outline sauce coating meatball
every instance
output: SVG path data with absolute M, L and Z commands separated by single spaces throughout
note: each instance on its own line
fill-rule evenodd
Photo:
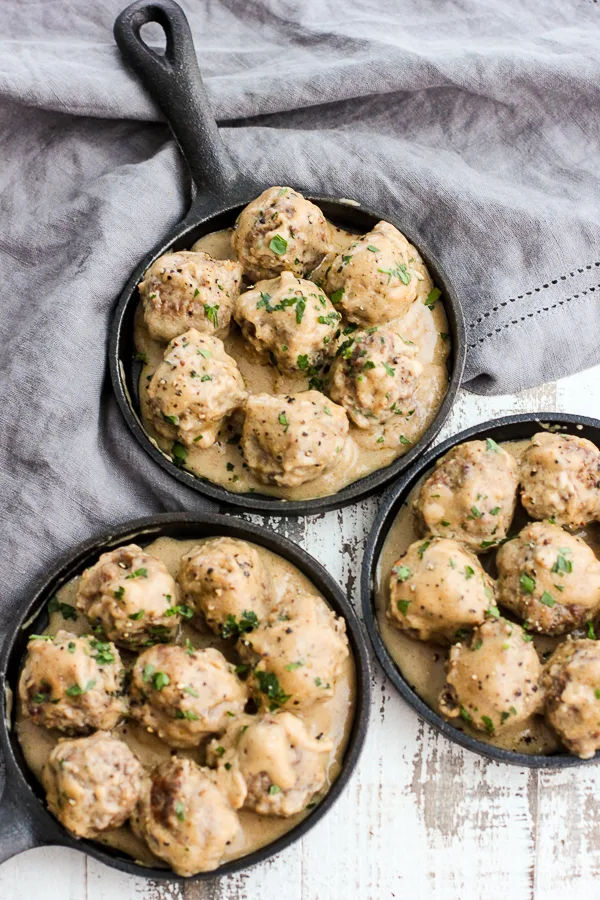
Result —
M 469 642 L 456 644 L 451 649 L 446 668 L 446 682 L 439 699 L 442 714 L 450 718 L 460 716 L 478 730 L 494 735 L 504 728 L 525 720 L 540 709 L 541 701 L 539 683 L 542 667 L 531 639 L 518 624 L 500 618 L 490 620 L 475 629 Z
M 499 602 L 526 621 L 527 630 L 550 634 L 562 634 L 591 620 L 600 606 L 600 563 L 589 546 L 581 539 L 569 534 L 556 525 L 544 522 L 529 523 L 517 537 L 501 547 L 497 556 Z
M 245 687 L 234 674 L 234 668 L 216 648 L 208 648 L 194 651 L 190 644 L 187 648 L 175 645 L 161 645 L 149 649 L 140 654 L 133 669 L 131 689 L 131 715 L 149 731 L 154 732 L 169 745 L 178 748 L 196 747 L 207 734 L 224 730 L 232 716 L 239 716 L 243 711 L 247 698 Z
M 275 186 L 266 190 L 243 210 L 238 219 L 232 237 L 232 245 L 243 268 L 250 279 L 254 281 L 275 277 L 283 271 L 289 271 L 301 276 L 313 270 L 331 248 L 330 227 L 320 209 L 292 188 Z
M 130 816 L 140 795 L 146 777 L 143 768 L 136 757 L 124 742 L 113 737 L 109 733 L 100 731 L 88 737 L 61 741 L 54 747 L 42 771 L 41 780 L 46 791 L 48 808 L 61 822 L 64 826 L 78 837 L 91 839 L 97 837 L 101 832 L 121 826 Z
M 388 619 L 399 629 L 421 641 L 452 642 L 465 636 L 465 631 L 482 623 L 489 608 L 494 606 L 494 582 L 484 571 L 475 555 L 455 541 L 442 538 L 430 538 L 412 544 L 393 566 L 390 578 L 390 601 L 387 612 Z
M 204 333 L 223 338 L 227 335 L 235 301 L 239 293 L 242 279 L 242 268 L 239 263 L 229 260 L 216 260 L 203 251 L 180 251 L 166 254 L 157 259 L 147 271 L 139 287 L 145 322 L 151 338 L 161 341 L 169 341 L 192 328 Z
M 29 641 L 26 658 L 19 682 L 19 694 L 24 712 L 35 724 L 69 733 L 85 733 L 91 730 L 112 730 L 126 713 L 127 707 L 124 691 L 125 672 L 117 649 L 114 644 L 99 640 L 90 635 L 79 637 L 61 629 L 55 636 L 32 636 Z
M 127 648 L 142 647 L 160 641 L 174 640 L 181 618 L 177 605 L 177 586 L 162 561 L 145 553 L 139 546 L 132 544 L 101 555 L 97 563 L 83 573 L 77 592 L 76 607 L 84 613 L 92 626 L 100 626 L 104 634 L 112 641 Z
M 310 736 L 302 720 L 288 712 L 280 712 L 244 718 L 243 723 L 232 723 L 221 737 L 213 740 L 206 750 L 209 764 L 217 767 L 217 782 L 235 808 L 245 807 L 263 815 L 286 817 L 297 814 L 305 808 L 310 798 L 325 785 L 327 762 L 333 743 L 322 736 L 315 738 Z
M 279 368 L 288 372 L 308 369 L 313 366 L 319 366 L 335 350 L 334 343 L 341 317 L 324 293 L 312 282 L 297 278 L 291 272 L 283 272 L 278 278 L 258 282 L 254 289 L 241 294 L 236 302 L 235 317 L 247 341 L 267 362 L 271 353 Z
M 153 853 L 168 863 L 177 874 L 190 877 L 199 872 L 211 871 L 219 866 L 226 848 L 235 838 L 239 829 L 238 818 L 213 782 L 210 771 L 199 766 L 193 760 L 175 757 L 159 766 L 153 773 L 148 787 L 142 794 L 131 820 L 135 833 L 146 842 Z
M 246 407 L 246 416 L 242 432 L 241 445 L 245 461 L 257 479 L 263 483 L 284 486 L 297 486 L 310 481 L 332 469 L 337 463 L 345 447 L 349 426 L 345 410 L 331 401 L 318 391 L 308 391 L 290 395 L 255 394 L 249 398 Z
M 195 329 L 191 329 L 186 333 L 171 341 L 165 350 L 164 362 L 160 364 L 153 375 L 148 387 L 149 417 L 153 425 L 160 434 L 189 446 L 195 445 L 204 449 L 213 445 L 225 417 L 243 404 L 247 396 L 243 379 L 235 360 L 226 353 L 222 342 L 217 338 L 202 334 Z
M 531 517 L 537 519 L 554 519 L 557 524 L 572 528 L 581 526 L 595 519 L 600 513 L 600 452 L 594 444 L 587 440 L 573 435 L 542 432 L 533 437 L 520 458 L 521 502 Z
M 194 547 L 182 557 L 178 579 L 185 601 L 200 614 L 215 633 L 227 638 L 253 628 L 264 619 L 272 604 L 272 589 L 271 578 L 256 549 L 245 541 L 219 536 Z
M 291 710 L 301 709 L 333 696 L 334 686 L 341 673 L 343 663 L 349 653 L 344 620 L 337 617 L 324 603 L 309 595 L 302 595 L 286 606 L 286 613 L 275 616 L 268 622 L 240 638 L 237 645 L 240 656 L 255 666 L 250 682 L 258 701 L 272 712 L 281 707 Z
M 419 282 L 428 278 L 426 270 L 416 249 L 399 230 L 389 223 L 383 221 L 376 224 L 374 229 L 355 241 L 339 254 L 326 257 L 311 277 L 318 284 L 322 286 L 335 305 L 342 310 L 349 321 L 365 326 L 381 324 L 403 316 L 417 297 Z
M 545 665 L 541 683 L 545 698 L 545 715 L 548 722 L 568 750 L 583 759 L 591 759 L 600 746 L 600 643 L 594 640 L 567 640 L 559 645 Z
M 393 331 L 381 328 L 355 333 L 343 344 L 332 367 L 330 389 L 331 398 L 345 408 L 348 415 L 359 428 L 366 429 L 387 421 L 395 414 L 406 414 L 406 404 L 412 399 L 423 366 L 415 357 L 419 349 L 413 344 L 409 344 Z
M 465 544 L 476 553 L 484 552 L 504 539 L 513 517 L 517 498 L 518 464 L 513 456 L 489 439 L 480 441 L 471 441 L 455 446 L 440 460 L 422 485 L 415 507 L 415 511 L 427 530 L 436 535 L 453 538 Z

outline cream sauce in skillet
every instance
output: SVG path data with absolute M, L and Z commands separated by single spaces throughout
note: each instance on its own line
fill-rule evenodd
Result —
M 310 801 L 316 805 L 339 775 L 354 715 L 355 679 L 354 663 L 351 654 L 343 664 L 343 673 L 336 686 L 333 697 L 302 712 L 295 712 L 316 733 L 325 732 L 334 744 L 328 764 L 326 787 Z M 242 857 L 270 843 L 296 826 L 310 812 L 309 808 L 290 818 L 267 817 L 243 809 L 238 812 L 241 828 L 235 842 L 227 848 L 223 861 Z M 128 719 L 113 732 L 126 742 L 148 770 L 175 753 L 189 757 L 202 764 L 204 760 L 204 748 L 174 751 L 159 739 Z M 283 604 L 300 593 L 308 593 L 326 603 L 313 584 L 293 565 L 281 557 L 257 545 L 253 545 L 270 571 L 276 594 L 275 599 Z M 34 724 L 24 716 L 17 701 L 16 730 L 28 765 L 38 778 L 45 761 L 61 735 Z M 143 841 L 139 840 L 127 825 L 104 833 L 98 840 L 127 854 L 144 865 L 165 867 L 164 863 L 153 855 Z M 181 556 L 203 541 L 160 538 L 143 548 L 149 553 L 164 561 L 172 575 L 177 575 Z M 200 631 L 186 624 L 182 627 L 180 643 L 189 638 L 196 647 L 216 646 L 232 662 L 240 662 L 232 643 L 217 638 L 211 631 Z M 60 612 L 51 613 L 47 634 L 63 629 L 78 634 L 88 633 L 90 629 L 84 616 L 78 612 L 76 621 L 64 620 Z M 56 596 L 61 602 L 74 605 L 79 580 L 78 576 L 65 585 Z M 124 662 L 131 664 L 135 655 L 120 650 Z
M 392 566 L 409 545 L 421 537 L 413 511 L 413 503 L 417 498 L 424 475 L 411 492 L 407 500 L 400 510 L 385 540 L 375 574 L 375 604 L 377 623 L 382 639 L 403 677 L 428 706 L 441 716 L 437 699 L 445 681 L 444 667 L 448 649 L 436 644 L 417 641 L 395 628 L 385 615 L 389 600 L 389 582 Z M 561 749 L 560 743 L 541 715 L 535 715 L 512 728 L 506 727 L 494 736 L 475 730 L 461 719 L 448 720 L 452 726 L 478 740 L 504 749 L 527 754 L 549 754 Z M 533 641 L 542 662 L 565 637 L 534 635 Z M 589 544 L 597 554 L 600 550 L 600 525 L 593 524 L 575 533 Z M 529 442 L 525 440 L 501 443 L 503 448 L 518 458 Z M 524 510 L 519 505 L 509 535 L 517 534 L 528 520 Z M 495 576 L 494 558 L 495 554 L 491 552 L 480 557 L 483 567 Z M 582 636 L 581 632 L 573 632 L 578 636 Z M 504 610 L 503 615 L 510 619 Z
M 245 465 L 237 440 L 241 428 L 239 418 L 234 414 L 225 424 L 216 443 L 209 449 L 190 448 L 184 467 L 197 476 L 221 485 L 234 492 L 254 492 L 289 500 L 311 499 L 336 493 L 349 484 L 391 463 L 414 446 L 434 420 L 448 389 L 447 362 L 450 350 L 449 326 L 441 299 L 432 310 L 423 304 L 434 285 L 428 275 L 419 284 L 417 298 L 404 318 L 387 325 L 420 348 L 417 358 L 424 365 L 414 397 L 405 414 L 371 430 L 361 430 L 350 421 L 350 436 L 339 464 L 331 471 L 305 484 L 292 488 L 264 485 L 255 478 Z M 232 319 L 232 329 L 224 342 L 227 353 L 236 359 L 250 393 L 291 393 L 308 389 L 308 378 L 301 373 L 293 376 L 281 375 L 275 366 L 261 362 L 253 350 L 244 340 L 238 327 Z M 139 382 L 143 426 L 154 444 L 171 460 L 172 440 L 159 435 L 147 419 L 147 389 L 151 376 L 162 361 L 165 345 L 152 339 L 146 329 L 140 303 L 135 315 L 135 345 L 138 352 L 146 356 Z M 230 242 L 231 228 L 206 235 L 193 245 L 193 250 L 203 250 L 218 259 L 236 258 Z M 332 226 L 334 248 L 338 253 L 350 244 L 357 236 Z M 417 263 L 422 260 L 415 250 Z

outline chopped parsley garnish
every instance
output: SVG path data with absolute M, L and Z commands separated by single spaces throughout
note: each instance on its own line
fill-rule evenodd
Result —
M 422 559 L 424 554 L 428 548 L 431 544 L 431 540 L 428 540 L 423 543 L 418 549 L 418 553 L 420 558 Z
M 482 518 L 482 514 L 480 510 L 475 506 L 471 506 L 471 514 L 469 518 L 476 519 Z
M 136 621 L 140 620 L 144 614 L 144 610 L 142 609 L 135 613 L 129 614 L 128 618 L 131 620 Z
M 331 326 L 337 323 L 341 317 L 339 313 L 334 312 L 324 316 L 322 315 L 317 318 L 318 323 L 327 325 Z
M 218 312 L 219 308 L 220 308 L 218 304 L 211 306 L 207 304 L 204 307 L 205 316 L 214 327 L 215 329 L 219 327 Z
M 187 620 L 193 618 L 194 612 L 192 608 L 185 604 L 178 604 L 170 607 L 166 610 L 165 615 L 167 617 L 178 615 Z
M 147 568 L 143 567 L 136 570 L 125 577 L 126 580 L 135 578 L 140 577 L 148 578 L 149 573 Z
M 285 667 L 286 671 L 290 672 L 295 670 L 303 666 L 305 662 L 299 661 L 295 662 L 293 662 L 286 665 Z
M 481 718 L 484 725 L 485 729 L 488 734 L 493 735 L 495 730 L 492 720 L 487 716 L 482 716 Z
M 175 812 L 177 817 L 180 822 L 185 822 L 185 808 L 183 803 L 179 800 L 174 802 L 174 806 Z
M 523 592 L 529 594 L 533 594 L 536 587 L 536 583 L 534 578 L 527 574 L 523 573 L 520 578 L 519 582 Z
M 163 416 L 165 420 L 174 425 L 176 425 L 180 422 L 178 416 L 174 415 L 168 415 L 164 414 Z
M 285 413 L 286 412 L 283 412 L 279 414 L 278 421 L 283 427 L 284 425 L 284 432 L 287 432 L 290 423 L 289 422 Z
M 468 580 L 475 575 L 475 571 L 472 567 L 467 565 L 466 567 L 465 565 L 465 576 L 466 580 Z
M 67 688 L 65 692 L 67 696 L 72 697 L 80 696 L 85 694 L 91 690 L 95 686 L 96 682 L 93 678 L 87 682 L 83 688 L 77 684 L 72 685 L 71 687 Z
M 211 353 L 208 349 L 204 348 L 200 347 L 202 348 L 198 348 L 198 352 L 202 357 L 207 359 L 211 357 Z
M 48 606 L 49 613 L 60 612 L 63 619 L 77 621 L 77 614 L 76 610 L 73 606 L 59 601 L 57 597 L 55 596 L 50 599 Z
M 368 251 L 376 253 L 377 252 L 379 252 L 379 248 L 378 248 L 373 245 L 368 245 L 367 248 Z
M 412 442 L 402 434 L 399 437 L 399 443 L 403 444 L 404 445 L 410 445 Z
M 410 284 L 411 276 L 405 263 L 397 263 L 395 268 L 388 269 L 378 268 L 377 271 L 388 276 L 388 285 L 393 277 L 396 277 L 406 285 Z
M 204 374 L 201 378 L 201 382 L 206 382 L 211 381 L 213 380 L 212 376 L 208 374 Z
M 125 587 L 121 586 L 115 591 L 114 592 L 114 597 L 118 600 L 122 600 L 125 592 Z
M 336 304 L 340 302 L 343 296 L 344 292 L 344 288 L 340 288 L 332 293 L 330 297 L 332 304 Z
M 136 351 L 135 357 L 136 361 L 146 364 L 148 363 L 148 358 L 146 353 L 138 351 L 137 353 Z
M 571 561 L 566 558 L 566 555 L 571 551 L 567 548 L 559 548 L 557 559 L 551 570 L 552 573 L 557 573 L 563 576 L 572 572 L 573 567 Z
M 411 570 L 405 565 L 400 565 L 392 567 L 392 572 L 396 577 L 398 581 L 403 582 L 407 580 L 412 574 Z
M 491 438 L 486 438 L 486 449 L 489 451 L 499 453 L 500 449 L 499 445 Z
M 233 637 L 237 637 L 254 629 L 259 626 L 259 621 L 255 613 L 247 610 L 243 612 L 238 622 L 233 614 L 228 614 L 226 621 L 221 630 L 221 638 L 226 639 Z
M 500 616 L 500 612 L 497 606 L 493 605 L 492 605 L 485 611 L 485 615 L 494 618 L 499 618 Z
M 499 506 L 497 506 L 490 510 L 490 514 L 495 516 L 498 515 L 501 509 L 501 507 Z
M 170 680 L 169 676 L 165 673 L 161 671 L 155 671 L 152 676 L 152 685 L 155 690 L 160 691 L 165 687 L 170 684 Z
M 542 595 L 540 599 L 541 603 L 548 607 L 552 607 L 556 605 L 556 602 L 552 596 L 549 592 L 545 591 Z
M 596 640 L 596 635 L 594 626 L 593 622 L 589 621 L 587 628 L 587 635 L 588 639 L 595 640 Z
M 286 240 L 278 234 L 272 238 L 269 244 L 269 248 L 278 255 L 282 255 L 286 252 L 288 244 Z
M 463 720 L 469 723 L 472 722 L 472 718 L 470 714 L 466 708 L 462 706 L 460 708 L 460 715 Z
M 89 640 L 90 647 L 95 651 L 93 658 L 95 658 L 99 665 L 107 665 L 115 662 L 116 657 L 112 651 L 110 642 L 102 641 L 91 638 Z
M 434 309 L 437 301 L 441 295 L 441 292 L 438 288 L 434 287 L 429 293 L 425 301 L 424 302 L 425 306 L 432 310 Z
M 394 377 L 395 373 L 395 369 L 392 367 L 386 362 L 385 363 L 384 361 L 383 366 L 386 372 L 390 377 Z
M 397 600 L 397 606 L 398 610 L 406 617 L 408 610 L 411 601 L 407 600 Z
M 177 441 L 173 443 L 171 452 L 174 464 L 178 467 L 182 467 L 187 459 L 188 454 L 187 450 L 181 443 Z
M 259 687 L 259 690 L 267 696 L 271 702 L 269 707 L 271 712 L 280 707 L 292 696 L 287 694 L 282 689 L 276 675 L 272 673 L 259 670 L 255 672 Z
M 282 791 L 281 790 L 279 786 L 275 784 L 271 784 L 268 791 L 269 795 L 274 795 L 278 794 Z

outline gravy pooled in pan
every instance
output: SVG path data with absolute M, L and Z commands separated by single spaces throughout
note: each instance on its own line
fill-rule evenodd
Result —
M 293 501 L 327 496 L 394 461 L 416 444 L 435 418 L 448 388 L 449 329 L 442 301 L 416 248 L 392 225 L 381 221 L 365 236 L 348 233 L 326 221 L 320 209 L 291 188 L 273 186 L 242 211 L 234 228 L 205 235 L 189 250 L 165 254 L 150 267 L 139 287 L 141 300 L 135 319 L 135 344 L 143 366 L 140 381 L 141 416 L 147 433 L 163 453 L 191 472 L 236 492 L 255 492 Z
M 215 869 L 225 861 L 245 856 L 295 827 L 325 795 L 340 771 L 354 713 L 355 674 L 343 620 L 335 615 L 309 580 L 286 560 L 261 547 L 236 539 L 220 537 L 198 541 L 159 538 L 143 549 L 133 544 L 102 555 L 96 564 L 64 586 L 50 604 L 49 626 L 43 634 L 31 636 L 20 679 L 15 727 L 28 764 L 45 789 L 50 811 L 77 837 L 93 839 L 116 848 L 147 866 L 169 866 L 184 876 Z
M 600 747 L 600 618 L 600 451 L 586 439 L 547 430 L 526 441 L 497 444 L 491 438 L 455 445 L 415 487 L 391 527 L 379 559 L 375 590 L 377 622 L 384 643 L 408 683 L 430 707 L 471 736 L 507 750 L 531 754 L 550 754 L 564 748 L 586 760 Z

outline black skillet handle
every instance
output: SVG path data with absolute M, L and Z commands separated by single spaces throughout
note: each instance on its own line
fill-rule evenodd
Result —
M 207 96 L 198 65 L 192 36 L 186 16 L 180 6 L 172 0 L 136 0 L 119 15 L 114 24 L 114 36 L 121 53 L 140 78 L 144 86 L 163 112 L 187 162 L 198 191 L 216 195 L 233 192 L 242 180 L 242 176 L 232 160 L 220 136 Z M 166 49 L 164 55 L 158 53 L 144 42 L 140 33 L 142 26 L 149 23 L 158 23 L 164 30 L 166 37 Z

